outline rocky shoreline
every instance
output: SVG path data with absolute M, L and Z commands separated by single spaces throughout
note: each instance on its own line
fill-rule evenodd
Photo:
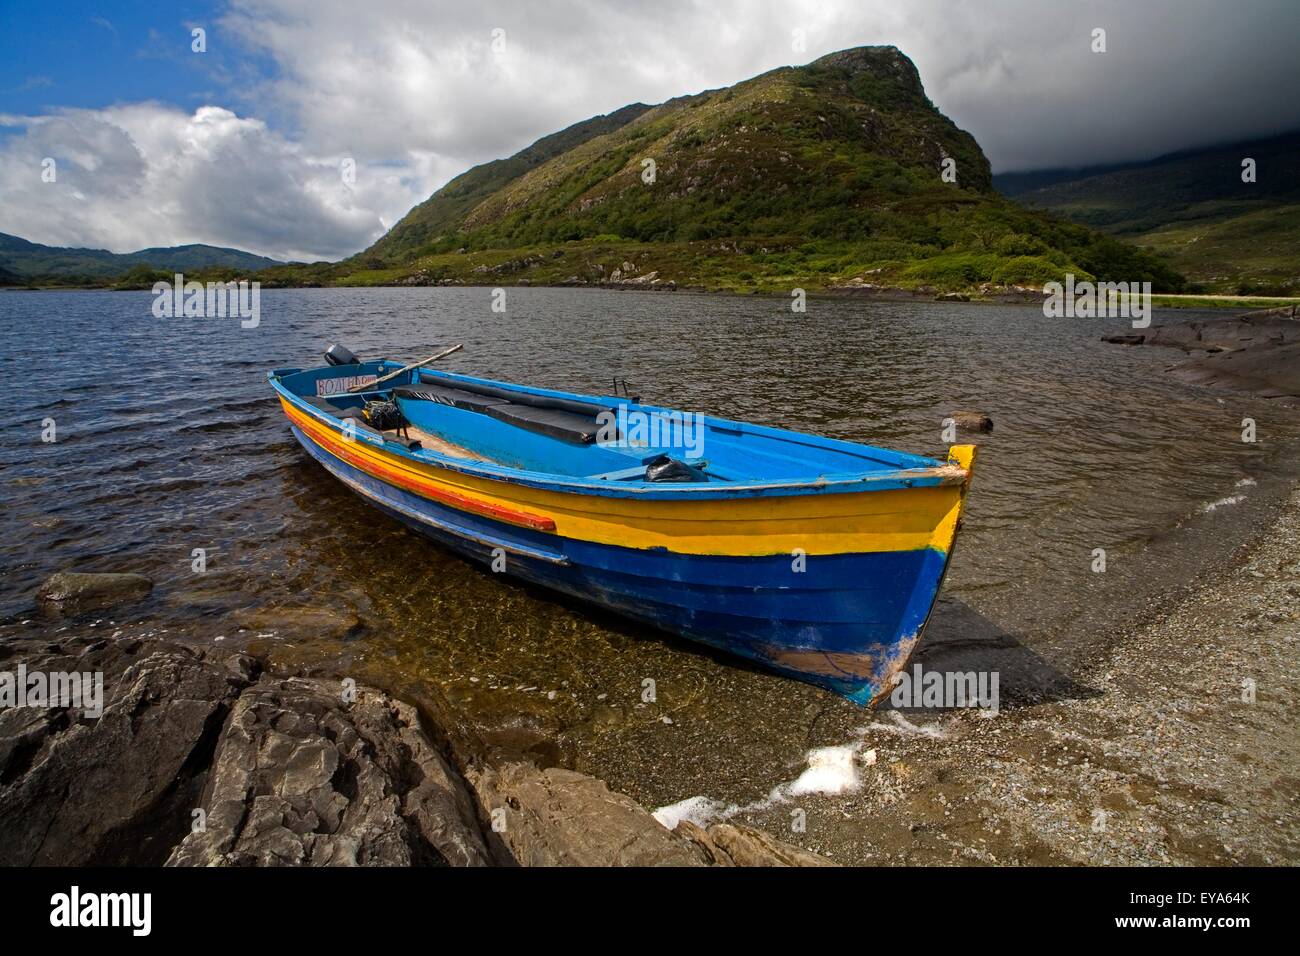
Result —
M 248 653 L 127 637 L 56 641 L 9 638 L 0 643 L 0 670 L 103 675 L 102 713 L 94 718 L 73 707 L 7 707 L 0 711 L 0 865 L 316 866 L 320 865 L 583 866 L 753 866 L 832 865 L 829 861 L 749 827 L 721 824 L 705 829 L 685 823 L 670 832 L 637 803 L 590 776 L 517 758 L 487 758 L 487 747 L 430 698 L 415 705 L 349 681 L 274 673 Z
M 1154 346 L 1176 349 L 1185 353 L 1186 358 L 1169 366 L 1169 370 L 1184 381 L 1253 394 L 1289 402 L 1300 398 L 1300 306 L 1287 306 L 1222 318 L 1165 323 L 1144 333 L 1104 337 L 1103 341 L 1130 346 Z
M 0 707 L 0 865 L 828 865 L 829 859 L 858 864 L 1280 864 L 1300 862 L 1295 626 L 1300 617 L 1300 569 L 1292 544 L 1300 533 L 1300 491 L 1273 514 L 1244 516 L 1250 502 L 1216 512 L 1215 521 L 1238 521 L 1255 539 L 1208 577 L 1152 599 L 1149 618 L 1113 629 L 1098 660 L 1071 669 L 1071 693 L 1012 702 L 993 720 L 969 711 L 914 714 L 888 711 L 823 717 L 814 702 L 806 742 L 840 752 L 849 739 L 860 790 L 800 797 L 816 827 L 793 830 L 789 804 L 750 799 L 768 786 L 762 775 L 740 799 L 722 791 L 724 815 L 657 822 L 637 781 L 655 772 L 656 750 L 636 762 L 619 752 L 620 764 L 575 760 L 569 742 L 516 700 L 485 717 L 429 683 L 390 686 L 374 672 L 354 686 L 347 665 L 230 646 L 195 627 L 159 637 L 144 624 L 100 628 L 81 612 L 143 599 L 153 585 L 138 574 L 55 574 L 33 596 L 44 611 L 63 616 L 60 630 L 6 628 L 0 639 L 0 669 L 102 673 L 103 713 L 91 718 L 72 708 Z M 1211 383 L 1283 398 L 1296 393 L 1276 376 L 1294 373 L 1296 313 L 1291 309 L 1211 321 L 1175 322 L 1146 331 L 1142 343 L 1185 351 L 1178 375 L 1213 368 Z M 353 633 L 358 619 L 315 607 L 258 607 L 230 612 L 228 625 L 249 633 L 271 630 Z M 951 412 L 962 429 L 990 430 L 986 415 Z M 602 704 L 591 720 L 617 719 L 617 708 Z M 572 768 L 593 769 L 630 796 Z M 801 847 L 773 839 L 772 833 L 794 834 Z M 708 747 L 727 747 L 707 725 Z
M 71 709 L 0 709 L 0 865 L 188 865 L 735 866 L 833 865 L 830 860 L 876 865 L 1288 865 L 1300 860 L 1297 631 L 1300 614 L 1300 569 L 1291 544 L 1300 533 L 1300 488 L 1293 488 L 1278 513 L 1218 569 L 1171 594 L 1076 675 L 1080 690 L 1004 709 L 995 717 L 976 711 L 865 714 L 852 753 L 862 785 L 849 793 L 804 794 L 797 804 L 816 825 L 801 848 L 769 835 L 790 830 L 790 806 L 780 801 L 668 816 L 669 831 L 644 807 L 550 752 L 528 728 L 477 728 L 430 686 L 407 698 L 321 674 L 284 670 L 247 651 L 120 633 L 100 638 L 0 637 L 0 671 L 100 672 L 104 678 L 103 713 L 90 719 Z

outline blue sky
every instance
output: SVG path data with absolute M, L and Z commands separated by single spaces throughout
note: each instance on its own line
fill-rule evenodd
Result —
M 119 251 L 193 241 L 232 246 L 284 259 L 341 258 L 363 248 L 447 180 L 477 163 L 512 154 L 544 134 L 634 101 L 656 103 L 855 45 L 893 43 L 914 60 L 933 102 L 979 141 L 997 171 L 1121 161 L 1300 127 L 1300 3 L 1295 0 L 809 0 L 436 0 L 123 0 L 113 3 L 0 0 L 0 231 L 51 244 L 95 246 Z M 1098 56 L 1090 47 L 1095 28 L 1107 29 L 1108 51 Z M 206 28 L 207 52 L 191 52 L 192 28 Z M 47 159 L 57 166 L 56 182 L 40 179 Z M 493 31 L 502 31 L 508 42 L 494 48 Z M 357 173 L 350 181 L 339 174 L 348 163 Z
M 224 78 L 243 68 L 248 61 L 244 51 L 238 51 L 214 28 L 223 4 L 185 2 L 166 4 L 128 0 L 113 3 L 70 1 L 53 3 L 34 0 L 6 0 L 0 7 L 0 112 L 35 113 L 58 107 L 96 108 L 122 101 L 157 99 L 187 107 L 228 92 Z M 208 24 L 210 45 L 206 56 L 190 55 L 190 26 Z

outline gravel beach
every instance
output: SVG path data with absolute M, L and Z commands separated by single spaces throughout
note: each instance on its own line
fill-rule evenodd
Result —
M 1114 646 L 1111 656 L 1077 678 L 1092 691 L 1049 703 L 1003 710 L 996 716 L 969 710 L 923 719 L 883 711 L 867 721 L 854 748 L 861 789 L 843 796 L 811 795 L 728 816 L 781 834 L 797 810 L 806 815 L 803 845 L 843 863 L 1054 865 L 1293 865 L 1300 861 L 1300 653 L 1300 563 L 1293 546 L 1300 537 L 1300 492 L 1296 488 L 1272 527 L 1221 569 L 1186 586 L 1180 598 Z

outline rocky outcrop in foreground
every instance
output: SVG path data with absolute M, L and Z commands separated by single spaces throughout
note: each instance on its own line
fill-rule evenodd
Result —
M 829 861 L 752 829 L 721 824 L 706 830 L 685 823 L 670 832 L 630 798 L 610 791 L 603 782 L 571 770 L 508 759 L 485 760 L 463 730 L 448 734 L 449 720 L 372 689 L 324 679 L 271 674 L 247 654 L 136 640 L 74 640 L 58 643 L 0 642 L 0 669 L 103 673 L 103 710 L 98 719 L 69 708 L 11 708 L 0 710 L 0 865 L 629 865 L 680 866 L 827 865 Z

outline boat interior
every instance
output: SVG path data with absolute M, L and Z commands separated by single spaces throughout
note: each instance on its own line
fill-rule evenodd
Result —
M 282 387 L 309 407 L 337 419 L 353 419 L 357 428 L 376 433 L 417 455 L 421 452 L 571 478 L 615 482 L 677 482 L 702 483 L 802 481 L 941 466 L 939 461 L 863 445 L 644 405 L 624 396 L 591 397 L 489 381 L 425 368 L 406 371 L 370 390 L 348 391 L 403 367 L 388 361 L 272 371 Z M 374 402 L 395 402 L 403 420 L 394 428 L 376 428 L 360 413 Z

